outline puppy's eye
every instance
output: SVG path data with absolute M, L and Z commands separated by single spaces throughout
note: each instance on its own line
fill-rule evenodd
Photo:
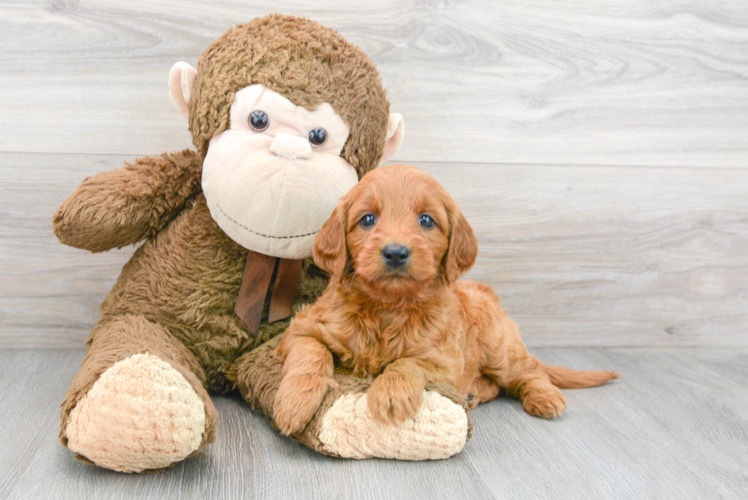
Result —
M 425 214 L 421 214 L 419 218 L 419 222 L 422 227 L 427 229 L 431 229 L 434 227 L 435 223 L 434 219 L 430 216 Z
M 318 128 L 309 132 L 308 137 L 309 142 L 314 146 L 321 146 L 326 140 L 326 130 L 323 128 Z
M 251 113 L 248 120 L 249 125 L 254 131 L 261 132 L 267 129 L 269 125 L 269 117 L 266 112 L 260 110 L 256 110 Z
M 372 226 L 376 223 L 377 219 L 375 215 L 370 213 L 366 214 L 361 218 L 360 223 L 362 227 L 367 228 L 368 228 Z

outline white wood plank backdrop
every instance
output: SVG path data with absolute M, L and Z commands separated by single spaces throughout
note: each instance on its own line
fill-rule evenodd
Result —
M 744 1 L 654 0 L 585 1 L 469 1 L 255 2 L 113 2 L 0 2 L 0 315 L 0 346 L 80 346 L 97 317 L 97 309 L 132 249 L 95 256 L 58 245 L 49 224 L 53 211 L 86 175 L 118 167 L 137 156 L 190 146 L 185 120 L 171 108 L 166 87 L 167 71 L 177 59 L 195 63 L 201 51 L 229 26 L 272 11 L 306 15 L 332 27 L 363 48 L 378 63 L 394 108 L 407 120 L 406 141 L 396 160 L 418 164 L 433 173 L 458 199 L 479 234 L 481 253 L 472 277 L 495 286 L 522 327 L 527 344 L 549 346 L 748 345 L 748 5 Z

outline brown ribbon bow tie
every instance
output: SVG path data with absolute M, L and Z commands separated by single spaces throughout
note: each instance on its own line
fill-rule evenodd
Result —
M 292 309 L 302 269 L 302 260 L 283 259 L 249 251 L 240 289 L 234 312 L 241 318 L 251 333 L 257 335 L 261 321 L 263 308 L 269 289 L 272 277 L 275 272 L 276 277 L 270 300 L 270 306 L 268 318 L 269 323 L 287 318 L 292 314 Z

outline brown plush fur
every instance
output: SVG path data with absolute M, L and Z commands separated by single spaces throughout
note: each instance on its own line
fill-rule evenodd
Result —
M 350 127 L 350 135 L 341 156 L 357 169 L 360 177 L 378 164 L 383 150 L 389 113 L 389 103 L 375 66 L 360 48 L 352 45 L 336 32 L 307 19 L 273 14 L 230 29 L 204 52 L 198 64 L 198 75 L 190 102 L 190 127 L 194 144 L 201 156 L 205 156 L 209 140 L 230 127 L 229 112 L 236 91 L 250 84 L 259 83 L 277 92 L 295 104 L 312 110 L 324 102 L 328 102 Z
M 147 157 L 138 159 L 132 164 L 126 163 L 125 168 L 100 174 L 86 179 L 72 196 L 68 198 L 56 212 L 53 219 L 53 230 L 62 243 L 94 252 L 100 252 L 123 247 L 153 236 L 164 228 L 184 207 L 187 201 L 199 192 L 202 167 L 200 158 L 193 151 L 185 150 L 177 153 L 166 153 L 159 157 Z
M 591 387 L 618 377 L 614 372 L 573 370 L 544 365 L 528 353 L 513 322 L 502 309 L 498 298 L 488 286 L 468 281 L 454 282 L 474 264 L 478 245 L 471 228 L 455 201 L 429 175 L 412 166 L 394 165 L 371 172 L 344 197 L 315 240 L 314 260 L 333 275 L 329 287 L 317 302 L 297 313 L 275 353 L 283 364 L 283 378 L 275 400 L 274 417 L 282 433 L 293 434 L 304 428 L 329 390 L 339 387 L 333 376 L 335 361 L 359 376 L 377 376 L 368 392 L 368 408 L 376 420 L 401 424 L 416 413 L 422 402 L 424 390 L 429 383 L 449 384 L 474 405 L 496 398 L 502 388 L 521 400 L 527 413 L 546 418 L 559 416 L 567 403 L 559 387 Z M 411 249 L 406 266 L 394 268 L 386 264 L 381 252 L 387 244 L 401 244 Z M 432 229 L 419 225 L 420 215 L 427 214 L 436 222 Z M 363 227 L 361 221 L 365 214 L 374 214 L 378 219 L 372 227 Z
M 89 350 L 63 404 L 60 439 L 66 444 L 65 431 L 70 412 L 107 367 L 136 353 L 149 352 L 163 358 L 180 371 L 198 392 L 206 406 L 206 429 L 203 445 L 211 440 L 216 425 L 215 412 L 205 391 L 224 394 L 238 388 L 254 404 L 251 388 L 236 381 L 251 379 L 244 373 L 253 366 L 239 358 L 285 330 L 290 320 L 267 324 L 267 303 L 258 336 L 251 335 L 234 311 L 248 251 L 227 237 L 211 217 L 199 183 L 209 140 L 229 126 L 229 109 L 236 91 L 255 82 L 267 85 L 295 103 L 310 109 L 326 100 L 349 124 L 351 133 L 341 155 L 357 169 L 360 177 L 377 165 L 383 149 L 389 106 L 375 67 L 364 54 L 333 31 L 308 20 L 274 14 L 229 30 L 209 47 L 198 63 L 199 74 L 190 103 L 190 126 L 197 152 L 187 150 L 155 157 L 142 158 L 120 170 L 102 173 L 85 180 L 54 215 L 53 228 L 61 242 L 97 253 L 146 240 L 128 262 L 102 307 L 102 316 L 88 339 Z M 304 264 L 294 309 L 311 302 L 323 292 L 329 278 L 308 259 Z M 279 375 L 269 372 L 254 381 L 260 385 Z

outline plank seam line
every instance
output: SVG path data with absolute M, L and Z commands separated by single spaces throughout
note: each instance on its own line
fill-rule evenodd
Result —
M 479 161 L 461 161 L 425 160 L 398 159 L 390 160 L 388 164 L 399 163 L 450 165 L 509 167 L 558 167 L 581 168 L 622 168 L 655 169 L 724 170 L 748 170 L 748 155 L 746 155 L 746 166 L 706 165 L 665 165 L 643 164 L 620 164 L 610 163 L 606 164 L 586 163 L 546 163 L 512 162 L 499 161 L 495 162 Z M 0 154 L 37 155 L 120 157 L 124 159 L 133 159 L 145 156 L 158 156 L 167 151 L 180 151 L 180 148 L 171 148 L 157 152 L 132 154 L 99 152 L 45 152 L 0 150 Z

